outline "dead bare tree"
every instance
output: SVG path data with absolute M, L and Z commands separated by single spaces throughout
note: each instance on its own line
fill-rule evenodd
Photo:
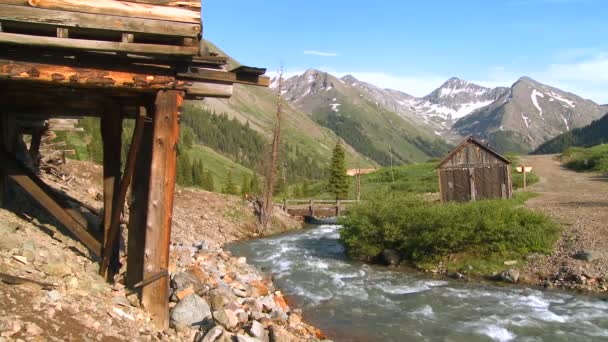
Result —
M 279 160 L 279 150 L 281 134 L 282 99 L 283 77 L 283 67 L 281 66 L 278 78 L 277 101 L 277 107 L 275 119 L 275 124 L 271 149 L 270 157 L 267 164 L 265 175 L 265 182 L 263 194 L 263 198 L 260 204 L 259 217 L 259 225 L 258 232 L 265 230 L 268 226 L 272 215 L 273 206 L 273 195 L 277 172 L 277 167 Z

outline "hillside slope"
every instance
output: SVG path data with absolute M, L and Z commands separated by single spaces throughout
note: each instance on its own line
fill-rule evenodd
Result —
M 506 92 L 492 103 L 457 121 L 452 130 L 461 135 L 474 135 L 487 141 L 497 150 L 501 152 L 513 152 L 526 153 L 533 150 L 548 140 L 571 129 L 584 126 L 601 117 L 604 113 L 600 106 L 592 101 L 584 99 L 576 95 L 543 84 L 526 77 L 522 77 Z
M 413 118 L 395 111 L 399 107 L 399 103 L 408 99 L 409 95 L 393 91 L 388 91 L 360 81 L 349 75 L 339 79 L 327 73 L 310 69 L 302 75 L 289 78 L 285 83 L 284 97 L 296 108 L 308 114 L 316 122 L 330 129 L 365 156 L 383 165 L 388 165 L 391 161 L 391 151 L 395 163 L 411 163 L 442 155 L 448 151 L 449 147 L 443 140 L 422 127 L 415 124 Z
M 574 129 L 568 132 L 561 134 L 539 146 L 532 154 L 549 154 L 562 153 L 568 148 L 573 146 L 588 147 L 601 144 L 608 142 L 608 109 L 607 107 L 605 116 L 598 120 L 593 121 L 590 125 L 583 127 Z

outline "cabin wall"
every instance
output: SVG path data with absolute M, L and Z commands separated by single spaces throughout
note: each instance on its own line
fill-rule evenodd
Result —
M 451 156 L 439 169 L 439 178 L 441 193 L 441 198 L 443 202 L 453 201 L 462 202 L 473 200 L 478 200 L 500 198 L 512 198 L 510 165 L 498 158 L 491 152 L 476 144 L 470 144 L 465 146 Z

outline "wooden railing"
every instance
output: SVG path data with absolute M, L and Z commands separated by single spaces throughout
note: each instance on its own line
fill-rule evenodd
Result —
M 285 199 L 282 206 L 283 210 L 293 216 L 329 217 L 330 216 L 339 216 L 347 210 L 349 205 L 360 202 L 356 200 L 327 200 L 305 199 Z

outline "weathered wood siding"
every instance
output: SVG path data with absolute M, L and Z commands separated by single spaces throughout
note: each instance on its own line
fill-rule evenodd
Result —
M 439 169 L 439 178 L 442 202 L 452 201 L 465 202 L 464 201 L 498 198 L 511 198 L 512 194 L 511 185 L 511 176 L 509 164 L 502 159 L 496 156 L 494 152 L 472 141 L 462 145 L 443 162 Z

